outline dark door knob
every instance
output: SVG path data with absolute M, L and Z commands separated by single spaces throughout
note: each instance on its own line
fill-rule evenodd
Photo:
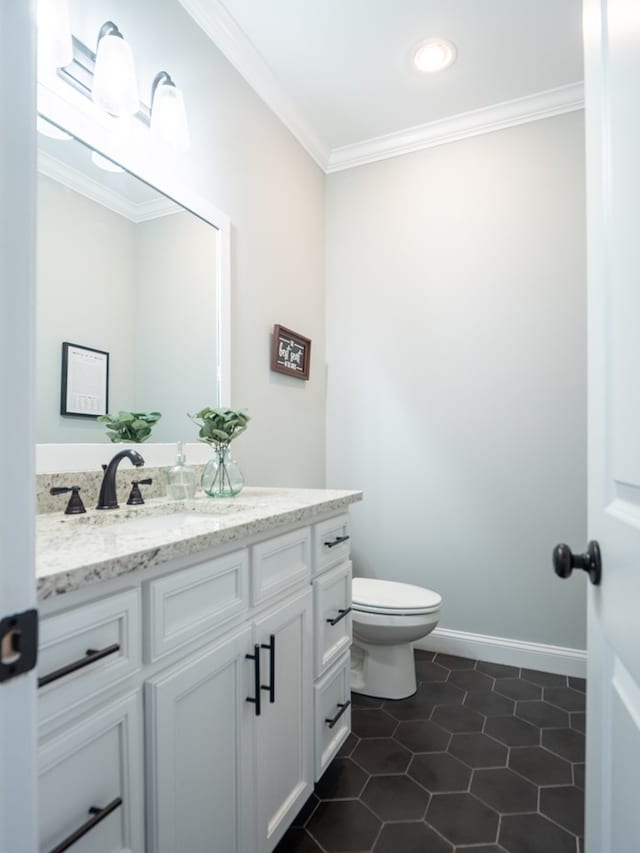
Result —
M 555 572 L 560 578 L 568 578 L 574 569 L 581 569 L 587 572 L 592 584 L 599 585 L 601 581 L 602 569 L 601 555 L 598 541 L 589 541 L 586 553 L 575 556 L 568 545 L 560 544 L 555 547 L 553 553 L 553 564 Z

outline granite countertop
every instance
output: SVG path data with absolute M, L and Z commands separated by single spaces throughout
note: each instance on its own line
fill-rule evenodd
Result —
M 36 570 L 38 598 L 42 600 L 78 589 L 83 586 L 120 576 L 134 571 L 159 565 L 174 558 L 188 556 L 218 545 L 241 541 L 256 534 L 266 533 L 296 522 L 312 522 L 318 515 L 344 510 L 352 503 L 362 499 L 362 493 L 357 491 L 247 487 L 235 498 L 224 500 L 204 496 L 184 501 L 172 501 L 166 498 L 149 500 L 142 506 L 107 511 L 89 510 L 84 515 L 67 516 L 60 512 L 36 516 Z M 171 524 L 171 515 L 176 515 L 175 524 Z M 154 518 L 163 519 L 155 526 Z

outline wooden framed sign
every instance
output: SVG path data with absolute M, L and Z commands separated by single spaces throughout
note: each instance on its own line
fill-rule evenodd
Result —
M 271 370 L 304 380 L 309 380 L 310 362 L 311 340 L 291 330 L 280 325 L 274 325 L 271 364 Z

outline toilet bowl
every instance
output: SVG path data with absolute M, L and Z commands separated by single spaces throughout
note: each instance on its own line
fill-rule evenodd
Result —
M 352 612 L 353 642 L 351 658 L 351 686 L 353 691 L 376 698 L 399 699 L 412 695 L 416 690 L 415 667 L 412 644 L 432 631 L 438 623 L 442 600 L 440 595 L 428 589 L 408 584 L 367 578 L 354 578 L 352 582 Z

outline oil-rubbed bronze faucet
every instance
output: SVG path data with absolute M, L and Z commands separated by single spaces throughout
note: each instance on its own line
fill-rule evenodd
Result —
M 97 509 L 118 509 L 118 503 L 116 489 L 116 474 L 118 466 L 121 460 L 128 457 L 134 466 L 139 467 L 144 466 L 144 460 L 140 453 L 134 450 L 127 449 L 115 454 L 107 466 L 104 466 L 104 475 L 100 490 Z

